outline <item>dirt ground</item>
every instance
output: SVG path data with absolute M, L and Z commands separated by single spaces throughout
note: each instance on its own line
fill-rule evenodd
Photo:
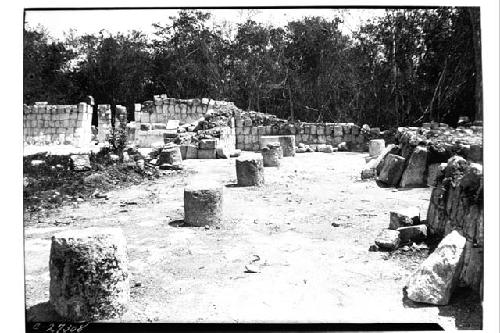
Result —
M 466 293 L 457 293 L 450 305 L 440 307 L 418 305 L 404 298 L 402 289 L 407 278 L 428 253 L 384 253 L 367 250 L 381 229 L 388 227 L 390 209 L 417 205 L 425 219 L 431 188 L 403 190 L 379 187 L 374 181 L 361 181 L 359 176 L 367 153 L 307 153 L 283 159 L 281 168 L 265 168 L 266 185 L 259 187 L 236 187 L 235 160 L 188 160 L 183 162 L 190 172 L 161 178 L 108 193 L 109 200 L 96 199 L 73 206 L 65 206 L 36 223 L 25 226 L 25 272 L 27 319 L 31 321 L 47 321 L 56 318 L 48 305 L 49 279 L 48 265 L 51 235 L 64 229 L 97 226 L 122 227 L 127 239 L 130 264 L 131 301 L 128 312 L 120 319 L 125 322 L 366 322 L 409 322 L 438 323 L 446 329 L 481 327 L 482 312 L 480 303 Z M 191 181 L 202 181 L 212 179 L 224 185 L 225 222 L 220 229 L 183 227 L 183 187 Z M 255 258 L 261 258 L 254 263 L 260 268 L 260 273 L 245 273 L 245 266 Z

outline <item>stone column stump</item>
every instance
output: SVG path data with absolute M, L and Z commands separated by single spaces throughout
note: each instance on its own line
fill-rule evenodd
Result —
M 277 143 L 271 143 L 264 147 L 261 152 L 263 157 L 263 163 L 264 167 L 279 167 L 280 165 L 280 156 L 281 148 L 279 142 Z
M 190 185 L 184 189 L 184 221 L 187 225 L 200 227 L 203 226 L 218 225 L 221 223 L 223 215 L 223 189 L 222 185 L 210 183 L 208 184 L 202 184 Z
M 243 158 L 239 157 L 241 158 L 236 159 L 236 169 L 238 185 L 241 186 L 258 186 L 264 184 L 264 167 L 262 158 Z
M 50 277 L 50 295 L 49 300 L 56 312 L 66 320 L 74 322 L 101 320 L 119 317 L 126 311 L 130 296 L 127 249 L 126 248 L 126 241 L 121 229 L 113 228 L 89 228 L 82 230 L 74 230 L 58 233 L 52 237 L 49 265 Z

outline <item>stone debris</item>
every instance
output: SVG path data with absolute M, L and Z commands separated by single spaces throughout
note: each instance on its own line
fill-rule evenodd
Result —
M 333 151 L 333 147 L 331 145 L 321 144 L 317 146 L 317 150 L 318 152 L 327 153 L 332 153 Z
M 397 155 L 388 154 L 385 159 L 382 169 L 378 178 L 381 182 L 386 184 L 390 186 L 396 186 L 399 184 L 404 168 L 405 162 L 405 158 Z
M 90 159 L 88 154 L 79 154 L 75 155 L 70 155 L 70 158 L 72 162 L 72 169 L 75 171 L 86 171 L 91 169 Z
M 375 240 L 375 244 L 381 248 L 386 250 L 390 250 L 391 251 L 396 249 L 399 245 L 400 241 L 399 236 L 399 232 L 395 230 L 383 229 L 379 234 Z
M 120 317 L 127 310 L 130 294 L 127 251 L 125 237 L 119 228 L 89 228 L 88 229 L 67 231 L 57 234 L 52 237 L 49 266 L 50 276 L 50 302 L 53 306 L 55 311 L 65 320 L 73 322 L 102 320 Z
M 390 212 L 390 218 L 389 229 L 395 230 L 401 227 L 405 227 L 420 223 L 420 212 L 418 208 L 405 208 L 397 210 Z
M 401 227 L 397 229 L 401 243 L 418 242 L 424 241 L 427 237 L 427 226 L 423 224 L 419 224 L 421 225 L 417 225 L 405 227 Z
M 451 231 L 439 244 L 435 250 L 421 265 L 417 270 L 409 279 L 406 288 L 408 298 L 416 302 L 426 303 L 438 305 L 444 305 L 448 304 L 453 291 L 457 284 L 460 271 L 464 256 L 464 248 L 467 240 L 456 231 Z
M 259 186 L 264 184 L 264 167 L 262 158 L 241 158 L 236 159 L 236 167 L 237 181 L 239 186 Z
M 259 142 L 261 148 L 266 147 L 269 143 L 279 142 L 281 147 L 283 157 L 291 157 L 295 156 L 295 151 L 296 147 L 295 142 L 295 136 L 291 135 L 273 135 L 269 136 L 265 135 L 260 137 Z
M 411 155 L 408 164 L 403 173 L 400 186 L 404 188 L 407 187 L 424 187 L 427 183 L 426 179 L 427 157 L 428 153 L 426 147 L 417 146 Z
M 184 221 L 187 225 L 199 227 L 203 227 L 221 224 L 223 217 L 223 188 L 221 185 L 214 183 L 208 183 L 204 182 L 203 184 L 192 184 L 184 189 Z
M 346 142 L 342 142 L 340 143 L 339 143 L 337 147 L 338 151 L 343 152 L 345 152 L 349 150 L 349 149 Z

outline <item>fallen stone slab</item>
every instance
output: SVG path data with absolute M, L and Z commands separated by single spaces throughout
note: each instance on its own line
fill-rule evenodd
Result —
M 50 280 L 49 300 L 57 313 L 67 321 L 75 322 L 101 320 L 120 317 L 126 311 L 130 297 L 128 263 L 126 240 L 120 228 L 89 228 L 81 230 L 71 230 L 56 234 L 52 238 L 49 264 Z
M 384 161 L 384 165 L 382 169 L 378 178 L 381 182 L 391 186 L 397 186 L 399 183 L 403 172 L 405 161 L 403 157 L 396 155 L 388 154 Z
M 389 229 L 395 230 L 401 227 L 405 227 L 414 225 L 420 223 L 420 212 L 418 208 L 401 208 L 401 209 L 390 211 L 390 218 Z
M 401 243 L 417 242 L 421 242 L 427 238 L 427 226 L 423 224 L 419 224 L 421 225 L 417 225 L 405 227 L 401 227 L 397 229 Z
M 264 173 L 263 158 L 241 158 L 236 159 L 236 165 L 237 181 L 239 186 L 259 186 L 264 184 Z
M 451 231 L 439 244 L 433 253 L 424 261 L 413 275 L 409 279 L 406 287 L 406 291 L 409 299 L 416 302 L 438 305 L 444 305 L 448 304 L 452 293 L 457 283 L 463 259 L 464 249 L 467 240 L 456 231 Z
M 72 165 L 72 169 L 75 171 L 86 171 L 91 169 L 90 159 L 88 154 L 79 154 L 75 155 L 70 155 L 70 157 Z
M 399 236 L 399 232 L 395 230 L 394 230 L 385 229 L 380 232 L 375 240 L 375 244 L 381 248 L 386 250 L 390 250 L 391 251 L 396 249 L 399 245 L 400 241 Z
M 221 223 L 223 216 L 223 188 L 220 184 L 210 183 L 196 184 L 192 184 L 184 189 L 184 221 L 187 225 L 200 227 L 207 226 L 218 225 Z
M 403 173 L 400 186 L 404 188 L 407 187 L 423 187 L 427 185 L 425 174 L 426 176 L 427 158 L 427 148 L 422 146 L 417 146 L 411 155 L 407 166 Z

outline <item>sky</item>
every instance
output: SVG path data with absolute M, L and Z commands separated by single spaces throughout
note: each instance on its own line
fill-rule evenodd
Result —
M 178 9 L 147 9 L 141 10 L 132 9 L 128 10 L 91 10 L 47 11 L 26 11 L 25 22 L 27 26 L 33 28 L 41 25 L 45 27 L 51 36 L 57 39 L 64 39 L 64 33 L 74 28 L 78 35 L 88 33 L 94 34 L 104 29 L 112 33 L 120 32 L 124 33 L 130 30 L 139 30 L 151 36 L 154 30 L 152 24 L 157 22 L 164 24 L 169 22 L 169 16 L 176 16 Z M 344 24 L 340 27 L 344 33 L 349 34 L 361 24 L 383 13 L 383 9 L 319 9 L 302 8 L 298 9 L 261 9 L 257 10 L 225 9 L 204 10 L 212 13 L 211 24 L 217 24 L 227 21 L 233 26 L 250 18 L 260 23 L 278 26 L 284 26 L 289 21 L 302 18 L 306 16 L 322 16 L 328 19 L 340 14 L 344 19 Z

